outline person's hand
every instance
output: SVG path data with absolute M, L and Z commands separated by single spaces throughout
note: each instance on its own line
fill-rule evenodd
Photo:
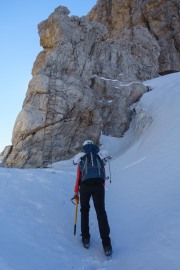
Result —
M 79 195 L 77 191 L 75 194 L 74 192 L 74 195 L 72 199 L 71 200 L 75 205 L 74 200 L 78 203 L 79 203 Z
M 74 199 L 78 201 L 79 203 L 79 196 L 78 192 L 76 193 L 74 193 Z

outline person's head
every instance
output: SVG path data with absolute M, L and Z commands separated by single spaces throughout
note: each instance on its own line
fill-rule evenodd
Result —
M 94 144 L 95 143 L 91 140 L 86 140 L 85 142 L 84 140 L 83 147 L 86 145 L 90 144 Z
M 99 150 L 98 146 L 91 140 L 86 140 L 85 142 L 84 140 L 83 147 L 83 151 L 86 153 L 93 152 L 97 153 Z

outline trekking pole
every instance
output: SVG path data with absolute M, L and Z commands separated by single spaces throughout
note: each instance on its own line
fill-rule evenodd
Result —
M 73 204 L 77 205 L 76 206 L 74 220 L 74 237 L 76 234 L 76 228 L 77 220 L 78 208 L 79 200 L 77 198 L 73 197 L 71 200 Z M 76 202 L 75 204 L 73 200 L 77 201 Z
M 110 165 L 110 161 L 108 159 L 109 170 L 110 182 L 111 184 L 111 178 L 112 180 L 111 175 L 111 170 Z

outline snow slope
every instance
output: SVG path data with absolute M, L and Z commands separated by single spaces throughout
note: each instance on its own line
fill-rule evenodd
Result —
M 136 105 L 134 118 L 129 129 L 122 139 L 103 136 L 101 137 L 102 148 L 106 148 L 112 156 L 111 167 L 112 183 L 106 182 L 106 205 L 111 231 L 111 235 L 114 253 L 111 260 L 107 260 L 104 256 L 98 230 L 96 216 L 92 205 L 90 214 L 91 246 L 89 250 L 84 249 L 81 244 L 80 231 L 80 213 L 78 213 L 77 236 L 73 236 L 73 224 L 75 209 L 70 200 L 73 194 L 76 171 L 76 166 L 72 166 L 72 160 L 57 163 L 47 169 L 16 169 L 0 168 L 0 270 L 55 270 L 59 269 L 100 270 L 122 269 L 127 270 L 180 270 L 180 258 L 179 254 L 180 246 L 180 170 L 179 161 L 180 145 L 179 141 L 180 135 L 180 73 L 177 73 L 157 78 L 144 83 L 153 89 L 144 95 Z

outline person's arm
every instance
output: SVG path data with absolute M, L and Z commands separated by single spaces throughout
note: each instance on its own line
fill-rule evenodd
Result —
M 77 173 L 75 185 L 74 190 L 75 195 L 78 195 L 79 189 L 79 187 L 81 176 L 80 166 L 78 164 L 77 169 Z
M 98 152 L 99 157 L 103 160 L 104 164 L 105 166 L 107 161 L 107 160 L 111 159 L 111 157 L 108 152 L 108 151 L 103 150 L 102 152 L 102 150 Z
M 80 162 L 81 157 L 82 157 L 86 154 L 83 152 L 78 153 L 76 156 L 75 156 L 73 160 L 73 164 L 76 165 Z

